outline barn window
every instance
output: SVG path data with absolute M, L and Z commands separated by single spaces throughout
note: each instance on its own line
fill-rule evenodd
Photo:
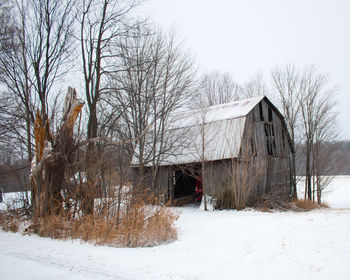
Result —
M 254 140 L 253 138 L 250 138 L 251 152 L 252 155 L 256 155 L 256 149 L 255 145 Z
M 269 126 L 266 122 L 264 125 L 264 128 L 265 134 L 268 138 L 270 135 L 269 130 Z
M 266 141 L 267 147 L 268 156 L 269 155 L 273 155 L 272 145 L 271 144 L 270 140 L 268 140 Z
M 265 123 L 264 125 L 264 129 L 266 137 L 267 145 L 267 151 L 268 155 L 277 156 L 277 146 L 275 138 L 274 127 L 272 123 Z
M 264 117 L 263 112 L 262 104 L 260 101 L 259 106 L 260 120 L 263 121 L 264 121 Z
M 275 151 L 277 151 L 275 139 L 273 139 L 272 142 L 274 150 Z
M 282 129 L 282 138 L 283 148 L 285 149 L 286 148 L 285 143 L 285 131 L 286 130 Z
M 275 136 L 274 129 L 274 128 L 273 124 L 265 123 L 264 126 L 265 135 L 268 137 Z
M 269 106 L 268 111 L 268 118 L 269 122 L 272 122 L 273 121 L 272 110 Z

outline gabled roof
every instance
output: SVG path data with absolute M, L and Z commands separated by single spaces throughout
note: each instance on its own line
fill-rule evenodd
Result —
M 241 145 L 241 140 L 243 135 L 246 117 L 238 117 L 233 119 L 225 119 L 202 124 L 201 123 L 188 127 L 182 127 L 172 130 L 173 135 L 178 139 L 184 138 L 179 145 L 174 145 L 174 148 L 169 150 L 163 157 L 160 165 L 175 165 L 198 162 L 201 162 L 203 157 L 207 161 L 211 161 L 238 157 Z
M 266 96 L 257 97 L 241 100 L 230 103 L 221 104 L 208 107 L 207 108 L 181 112 L 175 114 L 171 117 L 169 122 L 171 129 L 191 126 L 196 125 L 203 122 L 203 118 L 205 118 L 204 122 L 207 124 L 213 122 L 232 119 L 244 117 Z
M 176 165 L 189 163 L 200 162 L 203 155 L 202 146 L 204 143 L 204 157 L 206 161 L 210 161 L 233 158 L 238 158 L 247 115 L 259 102 L 265 98 L 263 95 L 258 97 L 252 98 L 229 103 L 212 106 L 203 109 L 181 112 L 172 115 L 169 121 L 169 129 L 168 134 L 170 138 L 175 139 L 177 143 L 168 148 L 166 153 L 162 157 L 159 165 Z M 132 164 L 137 165 L 138 163 L 137 157 L 133 157 Z

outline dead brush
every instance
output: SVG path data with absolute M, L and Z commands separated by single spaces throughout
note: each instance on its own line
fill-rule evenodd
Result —
M 143 193 L 136 196 L 129 196 L 123 201 L 124 207 L 118 211 L 96 211 L 96 215 L 89 215 L 73 217 L 64 212 L 59 215 L 52 215 L 35 220 L 31 227 L 31 232 L 35 233 L 41 236 L 59 239 L 78 239 L 100 245 L 107 245 L 119 247 L 138 247 L 153 246 L 172 241 L 177 237 L 177 231 L 173 224 L 180 215 L 166 206 L 158 205 L 154 196 L 150 194 Z
M 276 210 L 281 211 L 301 211 L 303 210 L 299 208 L 294 205 L 294 204 L 287 201 L 283 199 L 278 195 L 274 195 L 270 194 L 270 195 L 266 194 L 259 198 L 255 204 L 254 204 L 253 208 L 263 212 L 272 212 Z
M 177 230 L 172 226 L 175 220 L 178 220 L 179 214 L 172 211 L 168 208 L 164 208 L 156 209 L 152 216 L 146 221 L 146 225 L 144 231 L 144 245 L 151 246 L 160 244 L 168 242 L 177 238 Z
M 271 212 L 275 210 L 284 211 L 293 211 L 297 212 L 304 211 L 310 211 L 315 209 L 328 208 L 330 207 L 327 204 L 323 203 L 322 204 L 318 204 L 315 202 L 307 200 L 300 199 L 287 202 L 278 198 L 278 196 L 264 195 L 256 202 L 253 208 L 257 209 L 257 210 L 265 212 Z
M 70 237 L 74 239 L 80 239 L 84 241 L 91 242 L 91 241 L 99 245 L 111 245 L 115 239 L 116 234 L 115 225 L 114 223 L 106 221 L 103 217 L 99 217 L 95 218 L 91 215 L 82 218 L 78 220 L 73 221 L 71 229 Z
M 31 231 L 27 232 L 29 233 L 33 232 L 43 237 L 48 237 L 56 239 L 63 239 L 67 238 L 70 234 L 70 225 L 65 216 L 63 215 L 51 215 L 38 219 L 34 219 L 31 228 L 30 226 Z
M 3 211 L 0 211 L 0 227 L 5 231 L 18 232 L 19 228 L 19 218 L 8 213 Z
M 330 207 L 325 203 L 323 203 L 319 204 L 310 200 L 299 199 L 297 200 L 293 200 L 292 202 L 297 208 L 302 209 L 306 211 L 310 211 L 315 209 L 328 208 Z
M 121 220 L 120 226 L 118 228 L 118 237 L 117 242 L 119 246 L 132 247 L 145 247 L 154 246 L 174 240 L 177 236 L 177 231 L 173 223 L 179 218 L 179 214 L 170 209 L 165 207 L 144 205 L 139 205 L 137 209 L 133 209 L 130 213 L 125 212 Z

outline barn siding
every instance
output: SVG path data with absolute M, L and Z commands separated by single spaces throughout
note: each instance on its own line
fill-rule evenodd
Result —
M 271 193 L 278 194 L 284 197 L 288 196 L 290 194 L 291 178 L 291 165 L 290 160 L 291 150 L 287 138 L 287 130 L 282 120 L 271 105 L 264 100 L 261 100 L 262 105 L 261 107 L 257 106 L 251 112 L 252 117 L 248 116 L 248 120 L 255 119 L 254 125 L 255 127 L 255 138 L 258 143 L 263 143 L 257 147 L 257 156 L 259 157 L 266 158 L 266 180 L 265 187 L 261 186 L 265 190 L 264 193 Z M 272 137 L 275 141 L 276 147 L 273 152 L 273 155 L 269 155 L 268 151 L 267 142 L 269 138 L 266 134 L 265 129 L 265 125 L 270 125 L 273 124 L 274 136 Z M 269 121 L 269 108 L 271 108 L 272 114 L 272 121 Z M 263 120 L 261 120 L 260 113 L 260 107 L 262 110 Z

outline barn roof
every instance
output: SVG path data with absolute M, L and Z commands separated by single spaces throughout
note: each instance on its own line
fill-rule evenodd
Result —
M 257 97 L 208 107 L 208 108 L 177 113 L 171 116 L 169 120 L 169 128 L 168 137 L 172 139 L 171 146 L 167 147 L 165 152 L 160 162 L 160 165 L 175 165 L 198 162 L 201 162 L 203 155 L 202 143 L 204 146 L 204 157 L 206 161 L 210 161 L 233 158 L 237 158 L 240 150 L 246 118 L 248 114 L 261 100 L 265 98 L 264 96 Z M 138 161 L 137 157 L 133 157 L 132 164 L 137 165 Z
M 187 111 L 178 113 L 173 115 L 170 120 L 170 128 L 178 128 L 191 126 L 196 125 L 203 122 L 203 117 L 205 117 L 205 123 L 207 124 L 213 122 L 232 119 L 244 117 L 265 97 L 260 95 L 259 97 L 251 98 L 237 101 L 230 103 L 221 104 L 208 107 L 209 108 Z
M 172 116 L 170 123 L 170 128 L 180 139 L 182 135 L 190 140 L 185 143 L 180 144 L 185 147 L 171 150 L 165 155 L 161 162 L 161 165 L 183 164 L 195 162 L 201 162 L 203 157 L 208 161 L 233 158 L 237 158 L 240 150 L 246 118 L 248 114 L 265 96 L 236 101 L 235 102 L 211 106 L 207 108 L 191 111 L 178 113 Z M 204 144 L 204 149 L 201 145 Z

